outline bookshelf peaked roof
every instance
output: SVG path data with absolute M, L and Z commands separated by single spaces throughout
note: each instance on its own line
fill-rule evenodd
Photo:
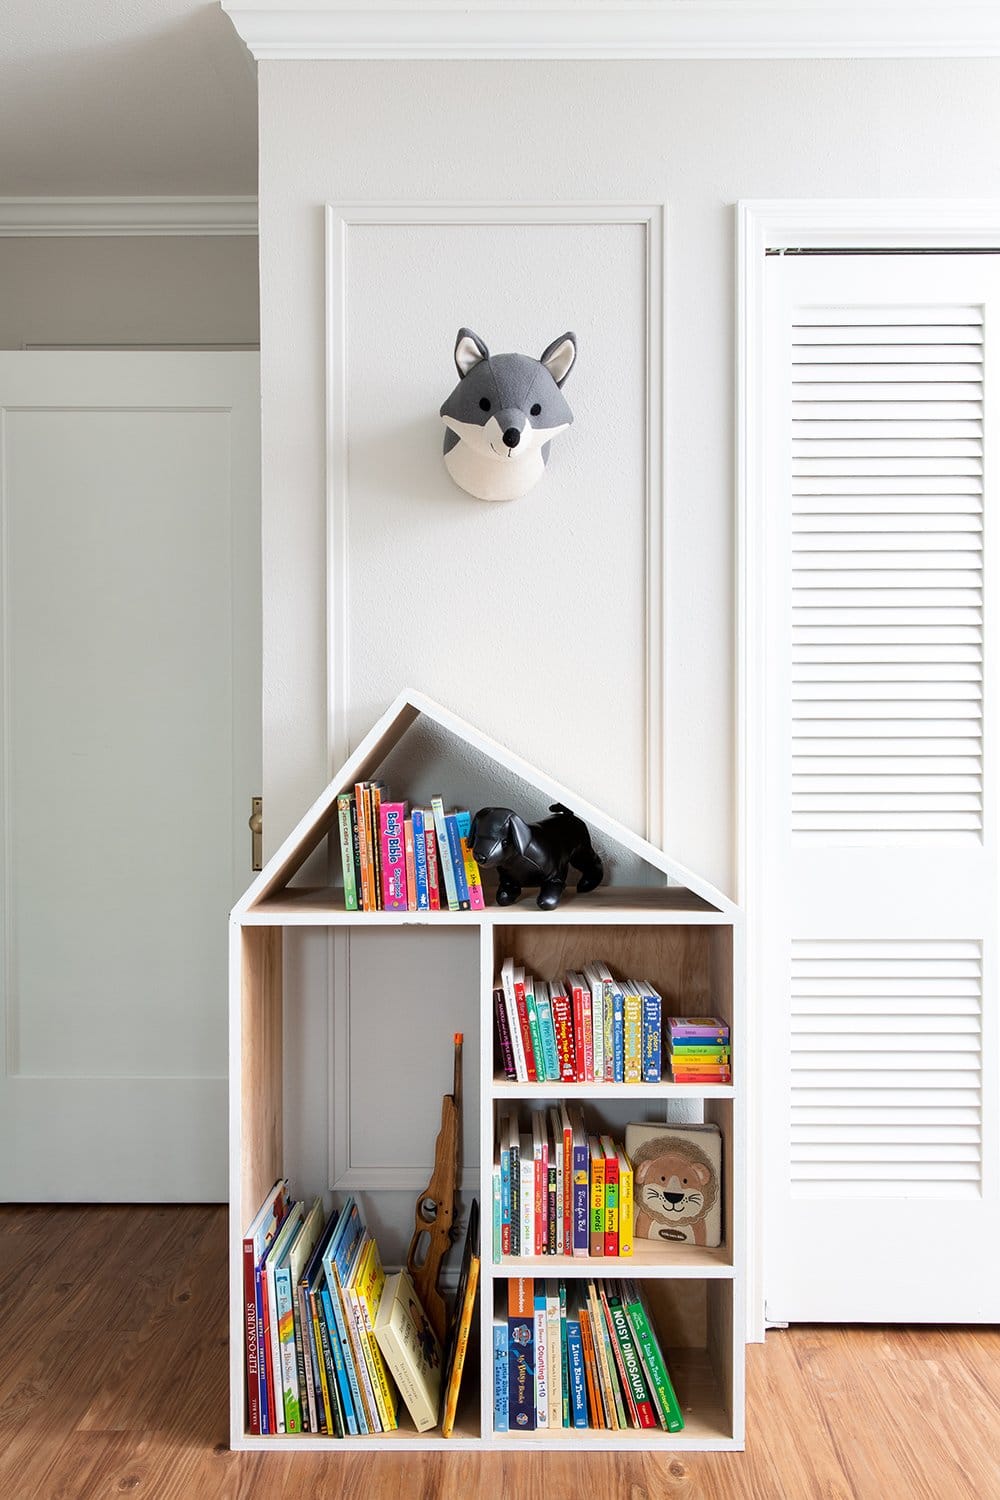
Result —
M 421 693 L 409 689 L 400 694 L 333 777 L 330 783 L 268 862 L 233 910 L 234 917 L 239 917 L 269 897 L 282 892 L 309 857 L 338 825 L 337 795 L 370 778 L 421 715 L 541 792 L 552 802 L 564 802 L 594 830 L 619 844 L 660 874 L 681 885 L 723 913 L 735 913 L 735 905 L 717 889 L 622 824 L 441 705 Z

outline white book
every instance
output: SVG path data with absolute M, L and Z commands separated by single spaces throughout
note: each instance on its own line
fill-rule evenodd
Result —
M 548 1390 L 549 1368 L 547 1326 L 547 1311 L 546 1298 L 540 1282 L 536 1282 L 534 1294 L 535 1389 L 536 1426 L 539 1430 L 549 1426 L 549 1395 Z
M 594 1081 L 606 1081 L 605 1030 L 605 993 L 604 976 L 600 970 L 604 967 L 594 963 L 584 966 L 584 976 L 591 990 L 592 1000 L 593 1049 L 594 1067 Z
M 546 1318 L 547 1385 L 548 1395 L 548 1426 L 559 1429 L 562 1424 L 561 1335 L 558 1282 L 552 1279 L 545 1281 Z
M 520 1139 L 520 1252 L 522 1257 L 534 1257 L 534 1228 L 535 1224 L 534 1203 L 535 1162 L 533 1155 L 533 1145 L 531 1135 L 522 1132 Z
M 528 1081 L 528 1076 L 526 1060 L 518 1016 L 514 986 L 514 958 L 506 958 L 501 965 L 501 982 L 507 1014 L 515 1065 L 516 1081 L 524 1083 Z

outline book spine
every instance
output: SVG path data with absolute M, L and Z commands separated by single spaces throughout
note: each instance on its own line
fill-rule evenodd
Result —
M 654 993 L 646 991 L 642 998 L 642 1077 L 645 1082 L 656 1083 L 661 1082 L 661 1012 L 662 1006 L 660 997 Z
M 624 995 L 620 988 L 615 986 L 612 993 L 613 1061 L 613 1082 L 620 1083 L 624 1081 Z
M 560 1278 L 558 1286 L 560 1327 L 561 1386 L 562 1390 L 562 1427 L 568 1430 L 571 1420 L 571 1405 L 567 1339 L 568 1305 L 566 1282 Z
M 382 802 L 379 811 L 381 885 L 382 893 L 382 908 L 386 910 L 407 910 L 405 839 L 405 809 L 402 803 Z
M 304 1287 L 300 1286 L 295 1289 L 295 1303 L 296 1349 L 300 1390 L 304 1395 L 302 1406 L 302 1423 L 304 1431 L 318 1432 L 315 1395 L 314 1372 L 311 1346 L 311 1323 L 309 1319 Z
M 508 1328 L 506 1323 L 496 1322 L 493 1327 L 494 1375 L 494 1431 L 505 1432 L 509 1430 L 508 1407 L 509 1376 Z
M 460 910 L 470 910 L 469 890 L 465 872 L 464 853 L 456 814 L 452 813 L 445 816 L 445 826 L 447 834 L 449 852 L 454 879 L 457 903 Z
M 560 1081 L 560 1068 L 552 1012 L 551 1000 L 548 994 L 543 991 L 536 999 L 539 1029 L 545 1073 L 545 1081 Z
M 428 875 L 428 856 L 425 826 L 425 814 L 423 808 L 414 808 L 412 812 L 412 827 L 414 854 L 416 910 L 430 910 Z
M 372 1305 L 366 1292 L 362 1291 L 357 1294 L 357 1303 L 361 1325 L 360 1329 L 364 1352 L 370 1371 L 376 1402 L 384 1431 L 397 1430 L 396 1404 L 393 1389 L 377 1341 L 374 1336 L 374 1321 L 372 1315 Z M 377 1301 L 374 1308 L 377 1312 Z
M 526 1082 L 537 1082 L 537 1069 L 533 1050 L 528 1013 L 526 992 L 524 982 L 515 978 L 514 989 L 516 1010 L 526 1069 Z
M 491 1184 L 492 1192 L 492 1236 L 493 1258 L 495 1262 L 500 1260 L 503 1254 L 503 1235 L 501 1171 L 498 1165 L 493 1168 Z
M 571 991 L 571 1008 L 574 1048 L 574 1078 L 582 1082 L 586 1080 L 583 1000 L 584 991 L 582 985 L 578 984 L 575 978 L 571 977 L 566 979 Z
M 328 1374 L 324 1353 L 328 1352 L 329 1340 L 328 1334 L 326 1341 L 326 1350 L 324 1350 L 324 1322 L 320 1305 L 320 1293 L 312 1292 L 309 1297 L 317 1360 L 317 1372 L 319 1383 L 319 1389 L 317 1399 L 323 1409 L 322 1430 L 331 1435 L 335 1432 L 331 1407 L 331 1398 L 329 1383 L 332 1376 Z
M 558 991 L 551 995 L 554 1028 L 559 1062 L 559 1082 L 576 1082 L 575 1061 L 575 1053 L 570 1000 L 564 992 Z
M 328 1322 L 336 1376 L 346 1413 L 350 1410 L 353 1414 L 357 1433 L 366 1434 L 369 1429 L 353 1355 L 345 1323 L 338 1290 L 325 1285 L 322 1289 L 322 1309 Z
M 501 1136 L 500 1143 L 500 1180 L 501 1202 L 501 1253 L 505 1256 L 511 1254 L 511 1177 L 509 1140 L 504 1139 L 505 1120 L 501 1120 L 499 1128 Z
M 246 1398 L 246 1429 L 253 1434 L 260 1434 L 260 1402 L 255 1271 L 255 1249 L 253 1240 L 249 1238 L 243 1240 L 244 1324 L 245 1346 Z
M 531 1256 L 535 1250 L 535 1160 L 526 1148 L 527 1137 L 525 1137 L 521 1147 L 519 1159 L 520 1177 L 519 1191 L 520 1219 L 519 1237 L 520 1255 Z
M 425 839 L 427 863 L 428 893 L 428 910 L 440 910 L 440 897 L 439 866 L 436 831 L 430 818 L 424 809 L 425 829 Z
M 574 1141 L 573 1148 L 572 1251 L 573 1256 L 585 1256 L 589 1254 L 589 1231 L 590 1215 L 589 1192 L 589 1155 L 585 1137 L 583 1142 Z
M 501 1061 L 505 1078 L 511 1081 L 516 1081 L 517 1075 L 505 1001 L 502 988 L 495 988 L 493 992 L 494 1008 Z
M 383 898 L 381 864 L 381 840 L 380 836 L 382 787 L 378 782 L 372 782 L 368 786 L 369 814 L 369 829 L 371 841 L 372 871 L 375 909 L 382 909 Z
M 319 1311 L 319 1329 L 321 1362 L 329 1402 L 328 1419 L 332 1425 L 327 1430 L 339 1437 L 344 1437 L 343 1409 L 338 1393 L 338 1383 L 336 1363 L 336 1337 L 321 1304 Z
M 358 850 L 361 878 L 361 910 L 370 911 L 375 909 L 371 862 L 371 848 L 368 818 L 369 803 L 366 783 L 357 783 L 354 788 L 358 843 Z
M 603 1256 L 605 1252 L 604 1243 L 605 1215 L 604 1201 L 605 1189 L 605 1164 L 603 1156 L 590 1154 L 590 1217 L 589 1252 L 591 1256 Z
M 547 1313 L 543 1283 L 536 1284 L 534 1300 L 534 1344 L 536 1365 L 535 1370 L 535 1428 L 547 1428 L 549 1399 L 548 1380 L 548 1358 Z
M 567 1324 L 567 1347 L 569 1371 L 571 1418 L 573 1427 L 579 1429 L 588 1428 L 588 1423 L 582 1341 L 580 1323 L 575 1319 L 568 1319 Z
M 555 1429 L 562 1427 L 562 1394 L 560 1312 L 557 1286 L 553 1280 L 545 1283 L 546 1341 L 548 1398 L 548 1426 Z
M 596 1352 L 588 1309 L 581 1307 L 578 1314 L 580 1326 L 586 1390 L 591 1427 L 602 1428 L 608 1425 L 606 1421 L 597 1377 L 596 1360 Z
M 599 1298 L 609 1338 L 609 1345 L 618 1376 L 617 1387 L 628 1410 L 628 1418 L 632 1426 L 637 1428 L 641 1425 L 638 1410 L 619 1342 L 616 1335 L 610 1307 L 607 1285 L 601 1284 Z
M 606 1150 L 604 1165 L 604 1256 L 615 1257 L 619 1256 L 619 1174 L 617 1154 L 612 1155 Z
M 413 911 L 417 909 L 417 896 L 415 852 L 413 822 L 412 818 L 406 818 L 404 822 L 404 840 L 407 910 Z
M 343 882 L 346 910 L 353 911 L 358 910 L 358 896 L 355 881 L 353 824 L 351 815 L 352 799 L 349 793 L 338 794 L 337 800 Z
M 535 1071 L 535 1081 L 544 1081 L 545 1071 L 542 1043 L 534 992 L 534 978 L 529 976 L 525 983 L 525 1005 L 531 1044 L 531 1053 Z M 532 1081 L 529 1072 L 529 1081 Z
M 603 984 L 603 1008 L 602 1012 L 604 1029 L 604 1077 L 607 1082 L 615 1082 L 614 1059 L 614 987 L 611 981 L 605 980 Z
M 667 1431 L 676 1432 L 684 1429 L 684 1418 L 654 1331 L 646 1316 L 645 1310 L 637 1294 L 632 1293 L 626 1307 L 626 1313 L 647 1374 Z
M 383 1431 L 383 1419 L 369 1363 L 357 1299 L 352 1291 L 341 1288 L 341 1299 L 362 1399 L 370 1431 L 377 1433 Z
M 449 910 L 455 911 L 459 910 L 455 874 L 451 859 L 447 827 L 442 797 L 432 797 L 432 806 L 440 866 L 444 881 L 445 894 Z
M 475 1255 L 470 1262 L 469 1277 L 461 1307 L 457 1329 L 454 1336 L 454 1345 L 451 1358 L 451 1376 L 444 1400 L 444 1409 L 441 1425 L 442 1436 L 447 1438 L 452 1435 L 459 1396 L 461 1377 L 469 1344 L 479 1272 L 479 1259 Z
M 521 1182 L 520 1163 L 520 1142 L 515 1138 L 517 1134 L 516 1129 L 511 1136 L 509 1145 L 510 1175 L 510 1254 L 517 1257 L 521 1252 L 521 1207 L 520 1186 Z
M 572 1255 L 573 1239 L 573 1152 L 572 1127 L 564 1116 L 561 1123 L 562 1167 L 562 1190 L 561 1201 L 562 1223 L 562 1237 L 560 1253 Z
M 548 1168 L 548 1203 L 546 1219 L 547 1230 L 545 1252 L 551 1255 L 559 1254 L 557 1246 L 557 1227 L 561 1220 L 558 1201 L 558 1186 L 559 1166 L 554 1162 L 550 1161 Z M 559 1155 L 561 1160 L 561 1141 L 559 1147 Z
M 583 1033 L 583 1075 L 584 1081 L 594 1082 L 595 1076 L 594 1019 L 591 988 L 585 983 L 581 988 L 581 1009 Z
M 266 1279 L 262 1264 L 258 1263 L 255 1272 L 255 1290 L 257 1313 L 258 1368 L 259 1376 L 261 1433 L 266 1436 L 272 1432 L 269 1395 L 268 1364 L 269 1341 L 268 1334 L 268 1315 Z
M 534 1291 L 532 1278 L 512 1278 L 508 1283 L 509 1413 L 509 1430 L 535 1430 L 534 1332 Z
M 300 1394 L 299 1390 L 291 1280 L 291 1274 L 287 1266 L 277 1268 L 275 1275 L 278 1321 L 278 1338 L 281 1369 L 282 1397 L 286 1432 L 293 1433 L 302 1431 Z
M 641 1001 L 639 995 L 631 990 L 626 990 L 624 997 L 624 1083 L 637 1083 L 641 1081 L 642 1073 L 642 1032 Z
M 633 1256 L 634 1250 L 634 1177 L 631 1165 L 624 1152 L 619 1152 L 619 1257 L 624 1258 Z
M 481 911 L 485 909 L 485 900 L 480 872 L 467 837 L 463 836 L 461 842 L 465 874 L 469 895 L 470 909 Z
M 604 1011 L 603 999 L 604 989 L 603 982 L 597 977 L 588 979 L 591 995 L 593 1051 L 593 1079 L 600 1082 L 605 1080 Z
M 620 1298 L 611 1293 L 608 1299 L 611 1321 L 618 1344 L 625 1373 L 638 1416 L 638 1423 L 641 1428 L 656 1428 L 657 1423 L 635 1344 Z

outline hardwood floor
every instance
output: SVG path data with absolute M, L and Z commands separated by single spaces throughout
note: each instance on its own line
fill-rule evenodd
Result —
M 8 1500 L 144 1500 L 265 1500 L 308 1496 L 312 1500 L 465 1500 L 479 1492 L 493 1500 L 563 1500 L 580 1495 L 598 1500 L 968 1500 L 997 1500 L 1000 1492 L 1000 1330 L 801 1327 L 771 1335 L 748 1356 L 748 1444 L 746 1454 L 610 1455 L 350 1454 L 232 1454 L 227 1447 L 226 1211 L 218 1207 L 0 1208 L 0 1494 Z

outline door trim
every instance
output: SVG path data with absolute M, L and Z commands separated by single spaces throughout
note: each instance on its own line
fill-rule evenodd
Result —
M 737 900 L 746 914 L 746 969 L 751 1021 L 746 1042 L 751 1101 L 748 1119 L 747 1189 L 749 1262 L 748 1339 L 761 1342 L 767 1325 L 764 1303 L 763 1228 L 759 1192 L 763 1127 L 759 1081 L 763 1042 L 763 1017 L 753 998 L 761 993 L 762 946 L 755 901 L 762 884 L 763 759 L 751 748 L 763 746 L 764 645 L 761 616 L 762 525 L 766 447 L 764 359 L 765 324 L 764 262 L 767 252 L 813 251 L 1000 251 L 1000 200 L 803 200 L 742 200 L 737 203 L 736 556 Z

